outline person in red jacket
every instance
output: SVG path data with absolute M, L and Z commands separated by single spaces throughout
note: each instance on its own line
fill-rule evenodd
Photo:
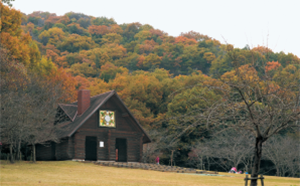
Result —
M 159 165 L 159 157 L 157 156 L 155 160 L 156 164 Z

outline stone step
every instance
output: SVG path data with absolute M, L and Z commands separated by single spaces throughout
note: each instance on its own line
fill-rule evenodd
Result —
M 197 171 L 196 169 L 192 168 L 174 167 L 175 166 L 160 165 L 145 163 L 136 163 L 118 162 L 99 162 L 87 161 L 83 163 L 93 163 L 97 165 L 108 166 L 120 168 L 140 169 L 157 171 L 166 172 L 186 173 L 208 174 L 217 174 L 219 173 L 215 172 L 209 171 L 211 172 L 205 171 Z

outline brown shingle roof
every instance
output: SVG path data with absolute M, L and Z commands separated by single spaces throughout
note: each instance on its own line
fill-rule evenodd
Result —
M 73 135 L 84 123 L 86 121 L 103 105 L 106 101 L 114 95 L 116 96 L 121 103 L 126 109 L 130 116 L 131 116 L 138 126 L 143 132 L 145 136 L 144 137 L 144 143 L 148 143 L 152 141 L 151 140 L 147 133 L 144 130 L 139 123 L 134 117 L 120 98 L 114 90 L 108 92 L 94 96 L 90 98 L 90 106 L 81 116 L 77 116 L 77 102 L 76 102 L 69 104 L 59 104 L 59 105 L 72 121 L 69 124 L 62 126 L 60 131 L 58 131 L 58 137 L 60 138 L 69 137 Z
M 74 121 L 77 115 L 77 110 L 78 112 L 77 105 L 69 104 L 59 104 L 60 108 L 62 108 L 62 109 L 70 119 L 72 121 Z

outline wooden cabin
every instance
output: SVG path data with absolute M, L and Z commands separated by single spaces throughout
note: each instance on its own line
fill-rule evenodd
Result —
M 36 144 L 36 156 L 37 160 L 77 160 L 82 161 L 86 160 L 93 161 L 110 161 L 133 162 L 141 162 L 143 150 L 143 144 L 152 142 L 150 138 L 122 101 L 115 91 L 112 91 L 91 97 L 89 90 L 80 90 L 78 93 L 78 101 L 70 104 L 59 104 L 58 111 L 56 116 L 57 120 L 56 124 L 61 129 L 57 132 L 61 143 L 55 143 L 53 142 L 49 145 Z

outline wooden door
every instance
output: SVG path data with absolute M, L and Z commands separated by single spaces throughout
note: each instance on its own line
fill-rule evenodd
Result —
M 85 147 L 85 153 L 86 157 L 85 160 L 94 161 L 98 160 L 97 159 L 97 137 L 91 136 L 86 136 Z
M 117 154 L 118 158 L 118 161 L 121 162 L 127 162 L 127 140 L 125 139 L 117 138 L 116 141 L 116 149 L 118 149 L 118 156 Z

